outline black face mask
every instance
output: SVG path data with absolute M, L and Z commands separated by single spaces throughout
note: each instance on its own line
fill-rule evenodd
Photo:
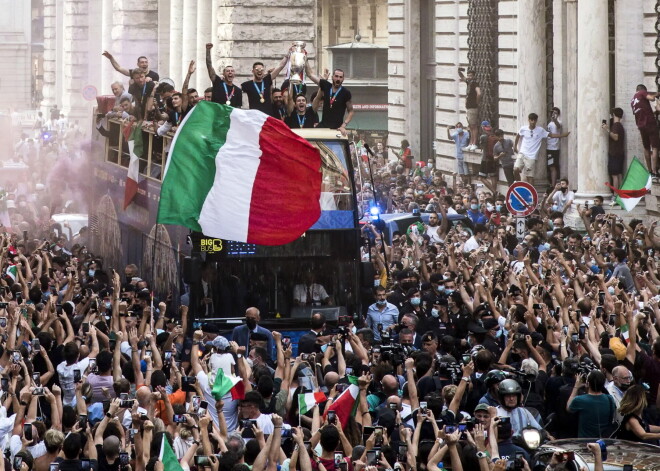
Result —
M 561 191 L 562 193 L 566 193 L 568 190 L 568 188 L 561 188 Z
M 622 383 L 619 387 L 620 390 L 625 392 L 625 391 L 629 389 L 629 387 L 633 385 L 634 383 L 630 382 L 632 383 Z
M 249 318 L 247 319 L 246 320 L 246 324 L 250 330 L 254 330 L 257 326 L 257 321 L 253 319 Z

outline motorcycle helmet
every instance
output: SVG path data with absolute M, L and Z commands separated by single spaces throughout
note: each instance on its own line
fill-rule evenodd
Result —
M 484 379 L 484 383 L 489 390 L 491 386 L 500 383 L 505 380 L 507 376 L 503 371 L 499 370 L 491 370 L 485 375 Z

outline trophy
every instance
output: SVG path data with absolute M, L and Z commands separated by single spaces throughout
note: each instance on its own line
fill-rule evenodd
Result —
M 306 43 L 302 41 L 296 41 L 292 43 L 293 50 L 290 55 L 289 60 L 289 79 L 291 84 L 300 84 L 304 82 L 305 77 L 304 75 L 306 62 L 307 58 L 305 49 Z

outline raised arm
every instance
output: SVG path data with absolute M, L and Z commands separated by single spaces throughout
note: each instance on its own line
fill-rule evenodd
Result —
M 182 86 L 182 92 L 181 90 L 182 98 L 182 112 L 185 112 L 188 106 L 188 88 L 191 75 L 195 72 L 196 68 L 195 61 L 191 59 L 189 66 L 187 74 Z
M 286 65 L 291 53 L 291 48 L 284 56 L 279 63 L 276 68 L 271 71 L 270 75 L 272 80 L 275 80 L 282 70 Z
M 305 66 L 306 76 L 311 80 L 317 85 L 321 84 L 320 83 L 320 77 L 313 72 L 311 67 L 307 61 Z
M 107 51 L 104 51 L 102 55 L 109 59 L 111 64 L 116 71 L 126 76 L 130 76 L 129 70 L 120 66 L 115 59 L 112 54 Z
M 213 43 L 207 43 L 206 46 L 206 63 L 207 69 L 211 82 L 214 82 L 216 77 L 216 73 L 212 64 L 211 51 L 213 47 Z

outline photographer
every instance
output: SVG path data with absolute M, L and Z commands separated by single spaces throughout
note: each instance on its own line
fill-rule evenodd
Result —
M 566 407 L 568 411 L 577 414 L 578 418 L 578 438 L 597 437 L 603 437 L 613 421 L 616 408 L 614 401 L 609 394 L 604 394 L 605 377 L 601 371 L 591 371 L 588 376 L 583 374 L 579 375 L 574 386 Z M 587 394 L 579 395 L 579 392 L 586 383 L 587 387 Z

